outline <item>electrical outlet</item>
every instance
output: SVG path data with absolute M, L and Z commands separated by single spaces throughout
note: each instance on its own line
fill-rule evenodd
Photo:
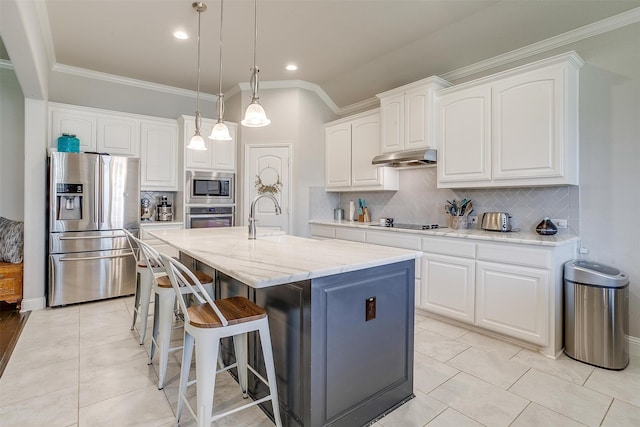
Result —
M 478 220 L 478 217 L 476 215 L 470 216 L 472 215 L 468 216 L 468 223 L 471 224 L 477 224 Z
M 553 219 L 551 220 L 558 228 L 559 229 L 566 229 L 568 225 L 567 224 L 567 219 Z

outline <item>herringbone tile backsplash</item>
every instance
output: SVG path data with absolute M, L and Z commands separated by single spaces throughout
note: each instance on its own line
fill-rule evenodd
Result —
M 424 224 L 447 224 L 447 218 L 444 208 L 447 200 L 471 199 L 475 205 L 473 214 L 481 216 L 483 212 L 508 212 L 512 217 L 512 227 L 527 231 L 534 231 L 535 227 L 545 216 L 555 219 L 568 219 L 568 230 L 558 230 L 563 233 L 579 234 L 579 188 L 574 186 L 495 189 L 438 189 L 436 185 L 436 168 L 414 168 L 400 171 L 400 190 L 395 192 L 363 192 L 327 193 L 323 187 L 311 187 L 310 192 L 310 207 L 311 219 L 333 219 L 333 208 L 342 207 L 348 217 L 349 200 L 353 200 L 357 203 L 358 198 L 364 198 L 374 221 L 381 217 L 391 217 L 397 222 Z

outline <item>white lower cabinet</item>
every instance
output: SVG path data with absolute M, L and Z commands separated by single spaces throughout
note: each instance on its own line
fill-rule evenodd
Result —
M 421 297 L 417 305 L 424 309 L 453 319 L 472 324 L 474 320 L 475 294 L 475 260 L 434 254 L 424 253 L 421 263 L 422 265 Z
M 562 329 L 563 325 L 562 312 L 563 264 L 576 256 L 576 239 L 553 245 L 500 242 L 447 236 L 429 236 L 378 229 L 374 230 L 358 226 L 347 226 L 312 223 L 310 227 L 312 236 L 322 238 L 337 238 L 422 251 L 422 258 L 416 261 L 416 283 L 415 306 L 431 313 L 535 345 L 548 357 L 557 357 L 563 349 Z
M 475 301 L 476 313 L 475 324 L 484 328 L 539 345 L 548 345 L 549 300 L 550 276 L 548 270 L 537 269 L 514 265 L 507 265 L 488 262 L 478 261 L 476 265 L 476 290 Z

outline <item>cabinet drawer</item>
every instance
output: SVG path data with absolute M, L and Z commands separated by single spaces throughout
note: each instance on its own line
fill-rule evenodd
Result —
M 335 238 L 340 239 L 351 241 L 361 242 L 365 242 L 365 231 L 361 230 L 352 229 L 336 228 L 335 231 Z
M 422 239 L 422 249 L 423 251 L 437 254 L 455 256 L 467 258 L 475 258 L 476 254 L 476 244 L 463 241 L 456 239 L 426 237 Z
M 549 251 L 542 249 L 516 247 L 513 245 L 491 245 L 479 244 L 477 250 L 477 259 L 482 260 L 536 267 L 545 268 L 550 268 L 551 264 L 551 257 Z
M 311 236 L 325 238 L 331 238 L 331 239 L 335 238 L 335 228 L 331 227 L 323 226 L 315 224 L 310 224 L 310 232 Z
M 391 232 L 375 232 L 369 231 L 366 238 L 368 243 L 408 249 L 420 250 L 420 238 L 416 236 L 410 236 L 399 233 Z

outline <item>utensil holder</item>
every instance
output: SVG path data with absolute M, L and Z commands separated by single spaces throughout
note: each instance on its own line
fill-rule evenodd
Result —
M 468 228 L 468 224 L 467 217 L 465 216 L 450 216 L 449 225 L 450 229 L 466 229 Z

